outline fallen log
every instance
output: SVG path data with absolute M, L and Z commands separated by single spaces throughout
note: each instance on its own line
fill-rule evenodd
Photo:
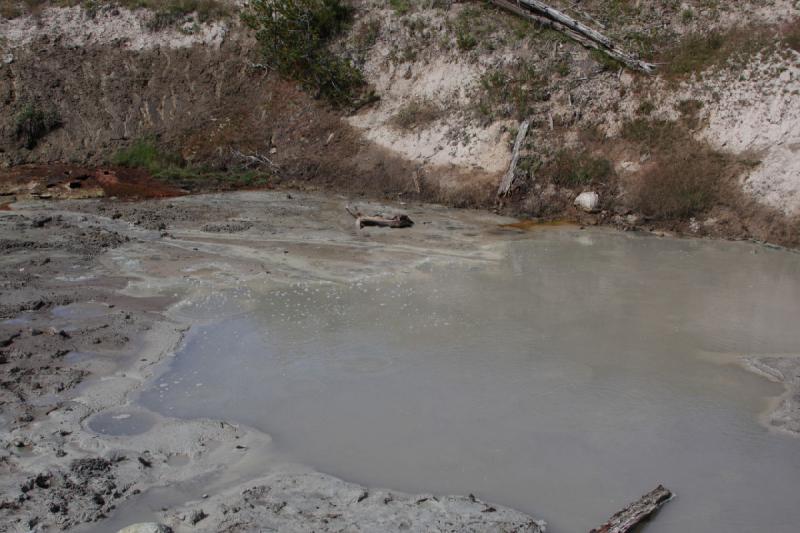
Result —
M 638 524 L 649 517 L 661 507 L 665 503 L 674 497 L 673 493 L 660 484 L 656 489 L 646 494 L 614 515 L 604 524 L 598 528 L 590 530 L 590 533 L 627 533 L 633 529 Z
M 403 214 L 389 218 L 378 215 L 372 216 L 366 216 L 358 212 L 353 211 L 349 207 L 345 207 L 347 212 L 356 219 L 356 225 L 359 229 L 371 226 L 376 227 L 405 228 L 413 226 L 414 222 L 407 215 Z
M 496 5 L 523 17 L 528 18 L 562 33 L 584 46 L 600 50 L 629 68 L 651 74 L 655 72 L 656 65 L 641 60 L 620 48 L 607 36 L 538 0 L 490 0 Z
M 509 169 L 503 178 L 498 189 L 497 195 L 498 197 L 507 195 L 511 190 L 515 177 L 515 173 L 519 158 L 519 153 L 523 142 L 527 134 L 529 128 L 530 122 L 527 119 L 520 124 L 512 154 L 512 159 Z

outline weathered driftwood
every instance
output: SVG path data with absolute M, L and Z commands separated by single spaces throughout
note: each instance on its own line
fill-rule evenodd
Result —
M 278 166 L 265 156 L 258 153 L 246 154 L 236 149 L 231 148 L 230 152 L 234 159 L 241 162 L 245 168 L 262 167 L 267 167 L 274 171 L 278 171 Z
M 592 529 L 590 533 L 626 533 L 630 531 L 641 522 L 649 517 L 665 503 L 670 500 L 673 496 L 672 492 L 660 485 L 656 489 L 646 494 L 636 501 L 615 514 L 604 524 L 598 528 Z
M 395 228 L 405 228 L 413 226 L 414 222 L 405 214 L 399 215 L 389 218 L 377 215 L 373 216 L 366 216 L 347 207 L 346 209 L 348 213 L 356 219 L 356 225 L 359 229 L 365 227 L 371 226 Z
M 515 142 L 513 150 L 511 163 L 508 171 L 501 181 L 497 194 L 499 196 L 506 196 L 510 191 L 514 181 L 516 168 L 519 158 L 519 153 L 529 128 L 530 123 L 529 120 L 524 120 L 520 125 Z
M 650 74 L 655 73 L 656 65 L 641 60 L 620 48 L 607 36 L 538 0 L 492 0 L 493 4 L 549 27 L 566 35 L 584 46 L 600 50 L 630 68 Z

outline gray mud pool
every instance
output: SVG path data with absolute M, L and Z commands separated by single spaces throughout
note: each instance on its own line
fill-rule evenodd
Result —
M 188 303 L 181 312 L 205 319 L 190 331 L 181 350 L 138 400 L 142 406 L 169 416 L 222 418 L 252 425 L 272 435 L 279 451 L 288 458 L 356 483 L 404 491 L 467 494 L 524 511 L 549 522 L 548 531 L 567 533 L 586 531 L 661 482 L 679 495 L 646 528 L 648 532 L 797 532 L 800 524 L 800 439 L 768 431 L 758 420 L 784 388 L 736 365 L 741 355 L 800 354 L 800 255 L 744 244 L 668 239 L 559 227 L 510 243 L 504 260 L 494 263 L 459 263 L 349 284 L 309 283 L 273 290 L 253 286 Z M 97 422 L 106 429 L 124 420 L 113 418 Z

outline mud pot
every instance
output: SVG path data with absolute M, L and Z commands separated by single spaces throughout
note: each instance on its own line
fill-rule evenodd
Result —
M 427 205 L 380 205 L 341 197 L 271 192 L 249 192 L 120 203 L 108 200 L 25 201 L 0 212 L 4 293 L 2 309 L 2 512 L 9 532 L 26 526 L 109 532 L 137 522 L 158 521 L 181 531 L 313 530 L 534 531 L 572 532 L 588 530 L 661 482 L 679 495 L 647 527 L 647 531 L 795 531 L 800 515 L 795 496 L 800 477 L 799 440 L 800 254 L 744 243 L 667 238 L 569 226 L 515 225 L 512 219 Z M 355 203 L 361 212 L 408 213 L 417 224 L 409 229 L 357 229 L 344 208 Z

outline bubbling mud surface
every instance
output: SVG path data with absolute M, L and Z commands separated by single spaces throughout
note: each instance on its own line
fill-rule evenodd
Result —
M 204 319 L 191 329 L 176 357 L 139 397 L 138 404 L 171 417 L 225 419 L 249 424 L 272 435 L 277 449 L 290 459 L 359 484 L 412 492 L 467 493 L 543 517 L 554 532 L 584 531 L 603 522 L 614 511 L 661 482 L 679 494 L 648 527 L 648 532 L 795 531 L 800 515 L 795 493 L 800 480 L 800 440 L 766 430 L 758 418 L 783 389 L 737 366 L 714 363 L 715 355 L 800 354 L 800 255 L 741 244 L 665 239 L 554 227 L 510 244 L 505 258 L 497 263 L 420 267 L 408 273 L 358 282 L 297 283 L 278 290 L 253 283 L 202 301 L 189 301 L 176 313 Z

